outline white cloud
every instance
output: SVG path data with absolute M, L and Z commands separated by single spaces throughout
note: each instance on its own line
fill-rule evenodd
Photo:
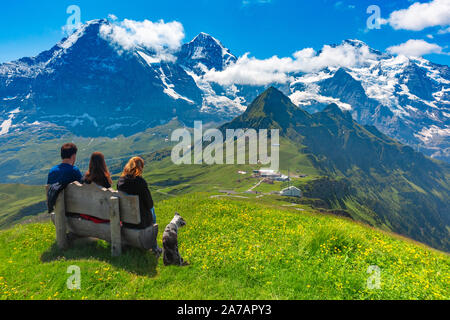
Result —
M 205 75 L 205 80 L 218 83 L 222 85 L 242 84 L 257 85 L 266 85 L 272 83 L 285 83 L 291 80 L 291 73 L 300 72 L 310 72 L 319 70 L 328 67 L 350 67 L 361 64 L 374 57 L 366 45 L 354 46 L 347 43 L 334 47 L 325 45 L 318 55 L 312 48 L 308 48 L 295 52 L 292 57 L 282 57 L 274 56 L 270 58 L 261 60 L 254 57 L 249 57 L 248 53 L 239 58 L 236 63 L 232 64 L 223 71 L 210 70 Z
M 286 72 L 292 65 L 294 59 L 288 58 L 279 58 L 275 56 L 269 59 L 261 60 L 251 57 L 246 53 L 235 63 L 227 67 L 225 70 L 221 71 L 210 70 L 205 75 L 206 80 L 218 83 L 223 85 L 240 84 L 262 85 L 270 83 L 285 83 L 289 79 Z
M 429 43 L 423 40 L 415 39 L 411 39 L 406 42 L 398 45 L 387 48 L 387 51 L 392 54 L 420 57 L 426 54 L 434 53 L 443 54 L 442 48 L 438 45 L 433 43 Z
M 298 71 L 309 72 L 316 71 L 328 67 L 351 67 L 365 63 L 368 59 L 375 59 L 375 55 L 371 53 L 369 47 L 363 43 L 356 40 L 355 41 L 356 46 L 345 43 L 335 47 L 327 45 L 323 46 L 320 54 L 316 54 L 313 49 L 310 48 L 299 51 L 294 54 L 298 67 Z
M 115 21 L 118 19 L 116 15 L 112 14 L 109 14 L 108 17 L 110 20 Z
M 416 2 L 406 9 L 397 10 L 391 13 L 388 19 L 381 19 L 383 24 L 389 23 L 395 30 L 401 29 L 419 31 L 428 27 L 439 26 L 446 26 L 450 25 L 450 0 L 435 0 L 425 3 Z
M 166 23 L 162 20 L 154 22 L 148 20 L 140 21 L 126 19 L 120 22 L 114 22 L 108 25 L 102 25 L 100 32 L 103 38 L 109 40 L 113 44 L 118 46 L 122 49 L 127 50 L 137 48 L 145 48 L 151 51 L 161 60 L 174 60 L 172 53 L 179 49 L 185 36 L 182 24 L 177 21 Z

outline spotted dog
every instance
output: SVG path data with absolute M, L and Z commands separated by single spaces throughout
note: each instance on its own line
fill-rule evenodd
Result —
M 163 259 L 164 265 L 172 265 L 183 266 L 189 264 L 183 260 L 179 253 L 178 246 L 178 228 L 185 226 L 186 224 L 185 220 L 176 212 L 174 217 L 170 223 L 166 227 L 164 231 L 162 240 L 163 242 Z

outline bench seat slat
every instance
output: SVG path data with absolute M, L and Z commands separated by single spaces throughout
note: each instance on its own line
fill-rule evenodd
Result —
M 100 219 L 109 220 L 110 216 L 109 211 L 109 204 L 110 198 L 114 196 L 119 198 L 120 218 L 122 222 L 133 224 L 139 224 L 141 221 L 139 207 L 139 200 L 138 196 L 128 195 L 122 192 L 118 192 L 111 189 L 101 188 L 95 184 L 82 184 L 75 182 L 68 185 L 65 190 L 65 208 L 66 212 L 89 215 Z
M 67 217 L 67 221 L 68 231 L 82 237 L 89 237 L 96 238 L 111 242 L 110 223 L 100 224 L 96 224 L 93 222 L 79 218 Z M 148 250 L 152 249 L 155 244 L 158 231 L 158 225 L 155 224 L 145 229 L 135 229 L 123 228 L 121 229 L 122 245 L 127 245 Z

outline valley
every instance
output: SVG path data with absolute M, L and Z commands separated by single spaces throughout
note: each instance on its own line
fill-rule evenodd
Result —
M 292 178 L 291 184 L 304 192 L 304 202 L 312 208 L 340 212 L 369 225 L 401 234 L 445 251 L 449 250 L 449 224 L 450 188 L 448 183 L 450 175 L 448 164 L 428 158 L 410 148 L 386 136 L 373 127 L 360 125 L 353 120 L 350 114 L 342 111 L 335 105 L 331 105 L 321 112 L 311 114 L 298 108 L 281 92 L 274 88 L 269 88 L 249 105 L 245 113 L 219 128 L 224 131 L 229 128 L 280 129 L 280 172 L 304 177 Z M 145 134 L 122 139 L 128 150 L 137 150 L 131 155 L 141 155 L 147 163 L 144 177 L 149 183 L 156 198 L 164 199 L 189 193 L 209 191 L 220 195 L 220 189 L 243 193 L 259 182 L 249 174 L 262 165 L 174 165 L 171 158 L 171 148 L 167 146 L 166 135 L 153 136 L 151 129 Z M 268 193 L 282 190 L 288 183 L 260 184 L 254 191 Z M 110 161 L 110 169 L 116 180 L 129 156 Z M 118 146 L 116 139 L 102 144 L 90 143 L 89 148 L 98 148 L 111 158 L 107 145 Z M 134 141 L 150 143 L 155 148 L 139 151 L 134 145 Z M 168 132 L 180 123 L 172 122 L 173 126 L 156 128 L 156 132 Z M 90 153 L 80 153 L 79 161 L 85 161 Z M 245 153 L 248 160 L 248 145 L 245 150 L 237 150 Z M 40 179 L 45 182 L 45 170 Z M 243 176 L 239 171 L 248 173 Z M 55 150 L 55 162 L 58 157 Z

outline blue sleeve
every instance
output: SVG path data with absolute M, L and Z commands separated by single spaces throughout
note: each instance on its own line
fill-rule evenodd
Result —
M 48 185 L 55 183 L 54 180 L 55 180 L 54 177 L 54 170 L 53 168 L 49 171 L 48 175 L 47 184 Z
M 82 177 L 82 175 L 80 171 L 77 167 L 74 167 L 75 179 L 75 181 L 77 181 L 81 183 Z

